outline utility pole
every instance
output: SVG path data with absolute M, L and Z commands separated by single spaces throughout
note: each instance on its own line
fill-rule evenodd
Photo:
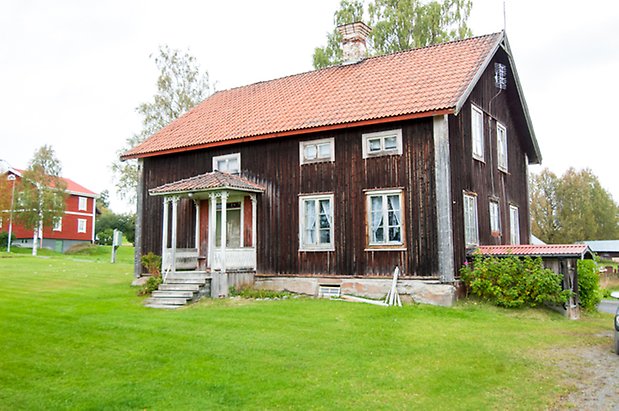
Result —
M 16 178 L 14 174 L 9 174 L 7 178 L 8 181 L 12 181 L 12 190 L 11 203 L 9 221 L 9 229 L 8 234 L 7 249 L 7 253 L 10 253 L 12 234 L 12 226 L 13 214 L 14 204 L 15 184 Z

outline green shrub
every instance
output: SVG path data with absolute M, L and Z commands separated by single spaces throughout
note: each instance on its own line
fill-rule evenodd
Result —
M 279 298 L 288 297 L 292 295 L 290 292 L 284 291 L 277 291 L 269 290 L 257 289 L 250 287 L 243 287 L 237 288 L 233 286 L 229 291 L 230 296 L 237 296 L 248 299 L 267 298 Z
M 114 230 L 110 228 L 108 228 L 96 234 L 98 244 L 103 245 L 107 245 L 109 246 L 113 244 L 113 236 Z
M 162 278 L 160 276 L 156 277 L 154 276 L 150 276 L 142 288 L 138 291 L 138 295 L 142 296 L 143 295 L 148 295 L 152 294 L 153 291 L 157 290 L 159 286 L 162 282 Z
M 517 257 L 496 258 L 476 255 L 472 264 L 465 264 L 460 271 L 462 280 L 466 286 L 468 293 L 498 306 L 509 308 L 516 308 L 524 306 L 529 306 L 533 307 L 544 303 L 561 304 L 566 302 L 571 292 L 562 290 L 562 277 L 543 267 L 541 259 L 526 257 L 521 259 Z
M 579 298 L 579 303 L 582 308 L 587 311 L 595 311 L 598 304 L 600 303 L 602 296 L 599 285 L 599 275 L 597 265 L 594 260 L 579 260 L 577 263 Z
M 7 248 L 8 244 L 8 232 L 0 232 L 0 249 L 4 248 L 5 249 Z M 12 243 L 15 239 L 15 236 L 12 232 L 11 237 L 11 241 Z
M 150 251 L 149 253 L 141 257 L 141 263 L 147 270 L 150 275 L 156 277 L 161 277 L 161 266 L 162 260 L 161 256 L 157 255 Z

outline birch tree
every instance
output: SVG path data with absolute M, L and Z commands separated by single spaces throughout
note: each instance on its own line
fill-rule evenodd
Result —
M 15 217 L 16 221 L 20 222 L 25 228 L 33 230 L 33 244 L 32 255 L 36 256 L 39 242 L 44 226 L 52 226 L 57 218 L 61 218 L 65 210 L 65 202 L 67 197 L 65 181 L 60 177 L 61 171 L 61 163 L 56 157 L 52 146 L 44 145 L 37 150 L 22 176 L 17 193 L 17 203 Z

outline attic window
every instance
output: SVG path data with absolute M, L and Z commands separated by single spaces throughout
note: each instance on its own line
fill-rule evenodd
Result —
M 232 154 L 217 156 L 213 157 L 213 170 L 233 174 L 239 174 L 240 170 L 241 157 L 239 153 L 234 153 Z
M 328 138 L 326 139 L 304 141 L 300 142 L 300 158 L 301 164 L 305 164 L 309 163 L 331 161 L 335 161 L 334 150 L 334 138 Z
M 500 63 L 495 63 L 494 68 L 495 66 L 495 86 L 501 90 L 505 90 L 507 86 L 507 69 L 505 65 Z
M 363 134 L 363 158 L 367 158 L 376 156 L 397 155 L 402 155 L 402 132 L 400 128 L 395 130 L 383 131 L 379 132 Z

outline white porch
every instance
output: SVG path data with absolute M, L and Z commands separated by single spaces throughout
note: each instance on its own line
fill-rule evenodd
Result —
M 242 177 L 220 172 L 212 172 L 152 189 L 149 194 L 163 196 L 162 231 L 162 273 L 165 281 L 168 274 L 191 271 L 210 273 L 211 281 L 211 293 L 214 297 L 228 295 L 228 272 L 256 271 L 257 193 L 264 191 L 262 187 Z M 179 205 L 182 201 L 184 208 L 183 215 L 187 216 L 188 204 L 193 204 L 194 217 L 188 221 L 179 220 Z M 188 227 L 193 219 L 194 223 L 190 229 L 193 234 L 192 248 L 186 248 Z M 185 247 L 180 248 L 178 238 L 179 226 L 185 235 L 182 242 Z

